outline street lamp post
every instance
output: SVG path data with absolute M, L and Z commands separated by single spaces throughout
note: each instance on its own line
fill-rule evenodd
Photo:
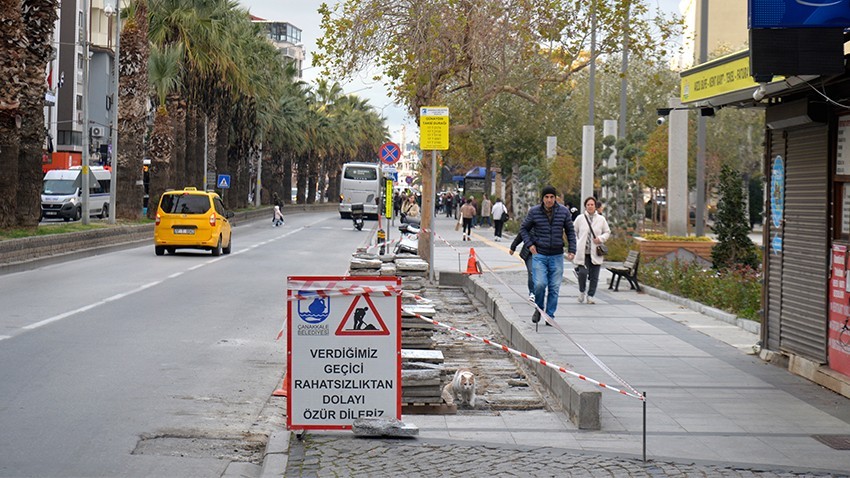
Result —
M 88 20 L 89 12 L 89 0 L 84 0 L 80 28 L 82 32 L 83 44 L 83 66 L 82 77 L 83 99 L 81 107 L 82 109 L 82 141 L 81 170 L 80 174 L 81 182 L 81 205 L 80 209 L 81 223 L 84 225 L 88 225 L 90 221 L 89 213 L 90 191 L 90 181 L 89 177 L 90 165 L 90 142 L 89 113 L 88 103 L 89 99 L 89 56 L 90 52 Z
M 118 103 L 119 71 L 120 31 L 120 0 L 104 0 L 104 13 L 110 17 L 114 15 L 115 19 L 115 49 L 113 63 L 113 75 L 112 110 L 111 133 L 111 170 L 109 212 L 109 216 L 108 220 L 109 224 L 115 224 L 117 216 L 116 201 L 117 194 L 118 136 Z

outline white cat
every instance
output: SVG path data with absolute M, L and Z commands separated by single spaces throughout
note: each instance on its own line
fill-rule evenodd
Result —
M 475 407 L 476 393 L 476 385 L 474 373 L 466 369 L 458 369 L 455 374 L 451 383 L 451 387 L 454 398 L 464 405 L 468 405 L 471 409 Z

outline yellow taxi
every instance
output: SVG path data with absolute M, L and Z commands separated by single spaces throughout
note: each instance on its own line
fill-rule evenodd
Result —
M 181 190 L 167 191 L 161 196 L 157 210 L 154 230 L 155 252 L 157 256 L 164 255 L 166 251 L 172 254 L 179 248 L 188 248 L 208 250 L 215 256 L 230 253 L 232 248 L 231 225 L 229 220 L 235 213 L 226 210 L 219 195 L 213 192 L 200 191 L 193 187 L 188 187 Z

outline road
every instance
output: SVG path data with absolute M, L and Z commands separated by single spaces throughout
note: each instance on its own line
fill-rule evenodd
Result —
M 286 225 L 277 229 L 264 220 L 235 227 L 233 254 L 214 258 L 208 252 L 189 251 L 157 258 L 151 245 L 0 276 L 0 467 L 0 476 L 220 476 L 234 455 L 258 462 L 264 445 L 263 433 L 284 423 L 279 409 L 286 401 L 268 401 L 272 391 L 279 386 L 285 361 L 285 343 L 274 341 L 285 316 L 285 280 L 288 275 L 344 275 L 351 253 L 366 240 L 368 231 L 356 232 L 351 223 L 330 213 L 288 214 Z

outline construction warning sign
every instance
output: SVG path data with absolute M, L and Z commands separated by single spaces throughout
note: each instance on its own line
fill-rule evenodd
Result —
M 330 277 L 300 276 L 288 278 L 287 337 L 287 428 L 292 429 L 347 429 L 357 418 L 401 417 L 401 312 L 400 279 L 396 277 Z

